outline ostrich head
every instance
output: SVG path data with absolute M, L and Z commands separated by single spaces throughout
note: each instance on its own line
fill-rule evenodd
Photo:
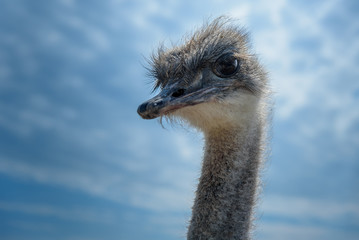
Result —
M 137 110 L 139 115 L 145 119 L 152 119 L 158 117 L 179 117 L 205 132 L 212 128 L 235 125 L 250 121 L 255 118 L 261 105 L 261 97 L 266 91 L 266 75 L 255 56 L 249 52 L 247 34 L 241 29 L 232 25 L 227 18 L 217 18 L 211 23 L 204 26 L 193 34 L 183 45 L 169 49 L 160 48 L 152 58 L 151 74 L 155 79 L 155 89 L 160 88 L 160 93 L 156 96 L 140 105 Z

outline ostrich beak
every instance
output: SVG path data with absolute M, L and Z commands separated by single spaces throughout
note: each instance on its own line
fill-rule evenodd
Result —
M 140 105 L 137 110 L 138 114 L 144 119 L 153 119 L 168 113 L 187 106 L 191 106 L 205 102 L 209 101 L 214 94 L 208 94 L 220 91 L 220 89 L 216 87 L 193 89 L 188 88 L 188 89 L 178 87 L 177 84 L 173 84 L 173 85 L 166 87 L 156 96 Z

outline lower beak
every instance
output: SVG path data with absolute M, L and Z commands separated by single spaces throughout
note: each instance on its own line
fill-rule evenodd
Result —
M 145 119 L 153 119 L 168 113 L 187 106 L 191 106 L 205 102 L 211 100 L 210 97 L 214 94 L 207 94 L 215 92 L 220 90 L 217 88 L 204 88 L 206 89 L 201 89 L 187 93 L 185 89 L 178 89 L 174 90 L 168 89 L 163 89 L 158 95 L 151 99 L 143 103 L 138 107 L 137 111 L 140 116 Z

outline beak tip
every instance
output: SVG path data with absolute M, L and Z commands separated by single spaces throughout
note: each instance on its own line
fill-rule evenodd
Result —
M 137 110 L 137 113 L 142 116 L 146 111 L 147 110 L 148 102 L 145 102 L 140 105 L 139 106 Z
M 155 116 L 154 116 L 148 112 L 148 108 L 149 102 L 145 102 L 140 105 L 139 106 L 137 110 L 137 113 L 144 119 L 152 119 L 157 117 Z

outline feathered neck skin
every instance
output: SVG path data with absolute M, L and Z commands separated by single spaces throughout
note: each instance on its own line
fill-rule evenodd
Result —
M 252 226 L 252 213 L 256 198 L 256 189 L 258 186 L 258 169 L 261 163 L 262 125 L 259 119 L 249 119 L 241 124 L 225 126 L 208 129 L 204 132 L 205 140 L 205 150 L 202 168 L 202 173 L 200 177 L 193 208 L 192 217 L 188 231 L 188 240 L 211 239 L 236 239 L 240 240 L 245 239 L 250 239 L 250 235 Z

